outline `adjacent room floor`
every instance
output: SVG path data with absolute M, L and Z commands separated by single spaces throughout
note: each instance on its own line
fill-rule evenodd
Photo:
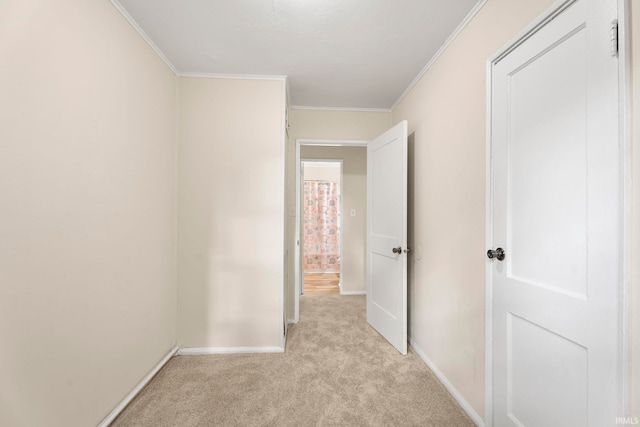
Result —
M 304 295 L 324 295 L 339 294 L 340 292 L 339 284 L 340 280 L 340 273 L 304 273 Z
M 365 322 L 365 296 L 307 296 L 300 297 L 300 323 L 290 326 L 285 353 L 174 357 L 111 425 L 118 427 L 127 426 L 337 426 L 474 426 L 471 420 L 411 348 L 407 356 L 401 355 Z

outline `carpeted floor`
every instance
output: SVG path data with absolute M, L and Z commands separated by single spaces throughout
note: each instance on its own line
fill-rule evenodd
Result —
M 174 357 L 113 423 L 113 427 L 134 426 L 340 426 L 471 426 L 475 425 L 414 352 L 402 356 L 365 322 L 365 296 L 324 296 L 302 296 L 300 300 L 300 323 L 290 326 L 286 351 L 282 354 L 266 354 L 187 356 Z

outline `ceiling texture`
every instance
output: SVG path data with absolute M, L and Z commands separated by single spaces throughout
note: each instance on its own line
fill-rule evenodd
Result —
M 478 0 L 111 0 L 115 5 L 127 14 L 180 74 L 288 76 L 290 102 L 292 106 L 332 108 L 390 109 L 453 33 L 480 4 Z

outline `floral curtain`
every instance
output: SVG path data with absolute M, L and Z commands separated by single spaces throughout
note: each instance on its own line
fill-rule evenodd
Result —
M 339 208 L 338 203 L 338 183 L 321 181 L 304 181 L 304 265 L 305 271 L 326 272 L 339 272 L 340 268 Z

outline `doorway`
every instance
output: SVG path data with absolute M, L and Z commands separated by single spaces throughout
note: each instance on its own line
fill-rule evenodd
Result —
M 397 124 L 369 142 L 317 142 L 296 140 L 296 237 L 297 241 L 294 295 L 294 323 L 300 319 L 300 297 L 302 286 L 304 252 L 300 248 L 303 243 L 301 236 L 303 211 L 301 207 L 304 172 L 302 158 L 311 159 L 323 158 L 321 154 L 307 151 L 301 156 L 301 148 L 319 149 L 326 159 L 337 158 L 330 155 L 326 157 L 329 149 L 341 149 L 339 157 L 344 159 L 342 194 L 344 198 L 344 212 L 348 211 L 351 225 L 360 224 L 349 229 L 360 231 L 347 239 L 346 220 L 341 230 L 344 234 L 343 241 L 349 243 L 349 251 L 341 250 L 341 295 L 365 295 L 367 322 L 403 355 L 407 355 L 407 259 L 411 250 L 407 246 L 408 124 L 406 120 Z M 347 276 L 348 255 L 354 254 L 353 276 Z M 359 178 L 360 185 L 355 184 L 347 186 L 346 176 Z M 320 147 L 302 147 L 306 145 L 316 145 Z M 347 157 L 354 159 L 347 163 Z
M 340 204 L 341 208 L 340 223 L 340 240 L 339 261 L 340 265 L 338 290 L 340 295 L 366 295 L 365 275 L 366 255 L 366 206 L 367 166 L 366 149 L 367 141 L 296 140 L 296 187 L 294 271 L 294 288 L 291 295 L 294 303 L 293 322 L 299 322 L 299 300 L 302 293 L 308 293 L 304 281 L 305 264 L 304 247 L 304 193 L 304 171 L 303 162 L 317 161 L 341 162 Z
M 316 159 L 304 159 L 301 166 L 302 176 L 302 203 L 301 210 L 302 230 L 300 241 L 303 275 L 301 294 L 316 295 L 323 295 L 340 294 L 340 289 L 342 241 L 341 235 L 342 217 L 341 189 L 342 185 L 342 160 Z

